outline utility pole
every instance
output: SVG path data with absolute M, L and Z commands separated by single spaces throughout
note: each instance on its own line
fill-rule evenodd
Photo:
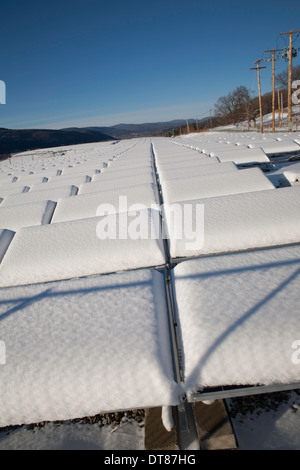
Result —
M 300 31 L 295 31 L 291 30 L 291 31 L 283 33 L 279 33 L 282 35 L 289 35 L 289 72 L 288 93 L 288 116 L 289 128 L 289 132 L 292 132 L 292 61 L 293 41 L 293 34 L 298 33 L 300 33 Z
M 190 131 L 189 124 L 187 118 L 186 120 L 187 132 L 189 135 Z
M 278 52 L 284 50 L 282 49 L 274 49 L 270 50 L 266 50 L 265 52 L 270 52 L 272 55 L 272 128 L 273 134 L 275 131 L 275 52 Z
M 261 121 L 260 128 L 262 134 L 263 132 L 263 122 L 262 107 L 261 94 L 260 75 L 260 70 L 265 68 L 267 67 L 259 67 L 259 62 L 260 64 L 261 59 L 260 59 L 255 62 L 256 66 L 255 68 L 251 68 L 250 70 L 256 70 L 257 72 L 258 85 L 259 97 L 260 118 L 260 123 Z
M 278 126 L 280 126 L 281 120 L 281 113 L 280 100 L 280 96 L 279 87 L 277 91 L 278 93 Z

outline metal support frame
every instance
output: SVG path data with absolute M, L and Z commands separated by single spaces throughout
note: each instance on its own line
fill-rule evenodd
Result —
M 179 386 L 184 381 L 183 373 L 183 366 L 176 313 L 176 304 L 174 296 L 172 277 L 172 264 L 169 249 L 168 240 L 164 238 L 164 246 L 166 261 L 166 266 L 164 267 L 165 287 L 168 315 L 169 327 L 171 343 L 174 379 Z M 184 445 L 191 441 L 193 433 L 195 432 L 195 422 L 190 407 L 191 405 L 187 402 L 185 393 L 178 397 L 179 401 L 177 406 L 178 416 L 178 430 L 180 442 Z M 152 142 L 151 145 L 151 150 L 158 189 L 161 207 L 163 204 L 163 196 L 156 165 L 155 156 Z M 163 217 L 161 212 L 161 224 L 163 221 Z
M 288 391 L 300 389 L 300 382 L 289 384 L 256 385 L 250 386 L 230 387 L 225 387 L 209 388 L 204 390 L 197 393 L 192 394 L 188 397 L 188 401 L 192 403 L 197 402 L 207 401 L 213 400 L 247 396 L 253 395 L 257 395 L 267 393 L 271 393 L 284 391 Z
M 166 260 L 166 264 L 163 270 L 165 279 L 165 288 L 167 305 L 170 335 L 172 351 L 172 355 L 174 374 L 174 379 L 179 385 L 183 380 L 182 364 L 181 355 L 179 344 L 179 339 L 177 327 L 177 321 L 174 314 L 174 302 L 172 285 L 171 278 L 171 273 L 170 256 L 168 242 L 165 238 L 164 241 L 164 249 Z M 155 158 L 155 154 L 153 149 L 153 145 L 151 142 L 151 152 L 153 160 L 153 164 L 156 177 L 156 181 L 158 189 L 159 197 L 161 207 L 163 204 L 163 197 L 159 180 L 159 176 L 157 170 Z M 160 214 L 162 227 L 163 219 L 162 213 Z M 185 401 L 184 397 L 180 401 Z M 161 234 L 163 232 L 161 227 Z

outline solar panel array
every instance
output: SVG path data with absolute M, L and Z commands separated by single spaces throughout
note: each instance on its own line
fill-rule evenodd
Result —
M 0 426 L 75 418 L 111 411 L 174 405 L 207 387 L 287 383 L 300 382 L 299 365 L 293 359 L 300 329 L 298 292 L 300 259 L 299 163 L 290 161 L 272 167 L 273 156 L 300 151 L 300 140 L 297 134 L 263 136 L 246 132 L 182 136 L 175 139 L 143 138 L 24 152 L 0 163 L 0 391 Z

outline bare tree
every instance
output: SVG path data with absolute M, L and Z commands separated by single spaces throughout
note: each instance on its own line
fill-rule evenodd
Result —
M 254 108 L 253 99 L 249 90 L 244 86 L 239 86 L 232 92 L 225 96 L 219 98 L 215 105 L 214 116 L 221 118 L 227 123 L 231 122 L 231 123 L 235 124 L 242 121 L 247 120 L 250 126 L 250 121 L 256 118 L 256 112 Z
M 280 89 L 287 89 L 288 87 L 288 82 L 289 74 L 288 69 L 287 69 L 275 75 L 275 85 Z M 300 78 L 300 65 L 298 65 L 293 67 L 292 72 L 292 80 L 299 80 Z

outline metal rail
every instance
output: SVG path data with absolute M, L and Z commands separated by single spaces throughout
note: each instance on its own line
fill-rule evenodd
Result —
M 172 350 L 172 354 L 174 373 L 174 378 L 177 383 L 181 384 L 183 380 L 182 362 L 181 357 L 180 345 L 177 327 L 177 322 L 174 313 L 174 305 L 173 292 L 171 284 L 170 265 L 170 255 L 168 243 L 167 239 L 163 238 L 165 256 L 166 260 L 166 264 L 163 270 L 165 279 L 165 285 L 168 315 Z M 160 205 L 163 206 L 163 196 L 160 185 L 159 180 L 159 176 L 157 170 L 156 164 L 155 155 L 152 142 L 151 143 L 151 152 L 156 179 L 159 196 Z M 162 212 L 160 213 L 161 221 L 161 232 L 163 236 L 163 228 L 162 230 L 163 221 Z
M 283 391 L 300 390 L 300 382 L 289 384 L 256 385 L 250 386 L 230 387 L 226 387 L 210 388 L 198 393 L 191 394 L 188 398 L 188 402 L 192 403 L 202 401 L 222 399 L 256 395 L 267 393 L 272 393 L 279 392 Z

